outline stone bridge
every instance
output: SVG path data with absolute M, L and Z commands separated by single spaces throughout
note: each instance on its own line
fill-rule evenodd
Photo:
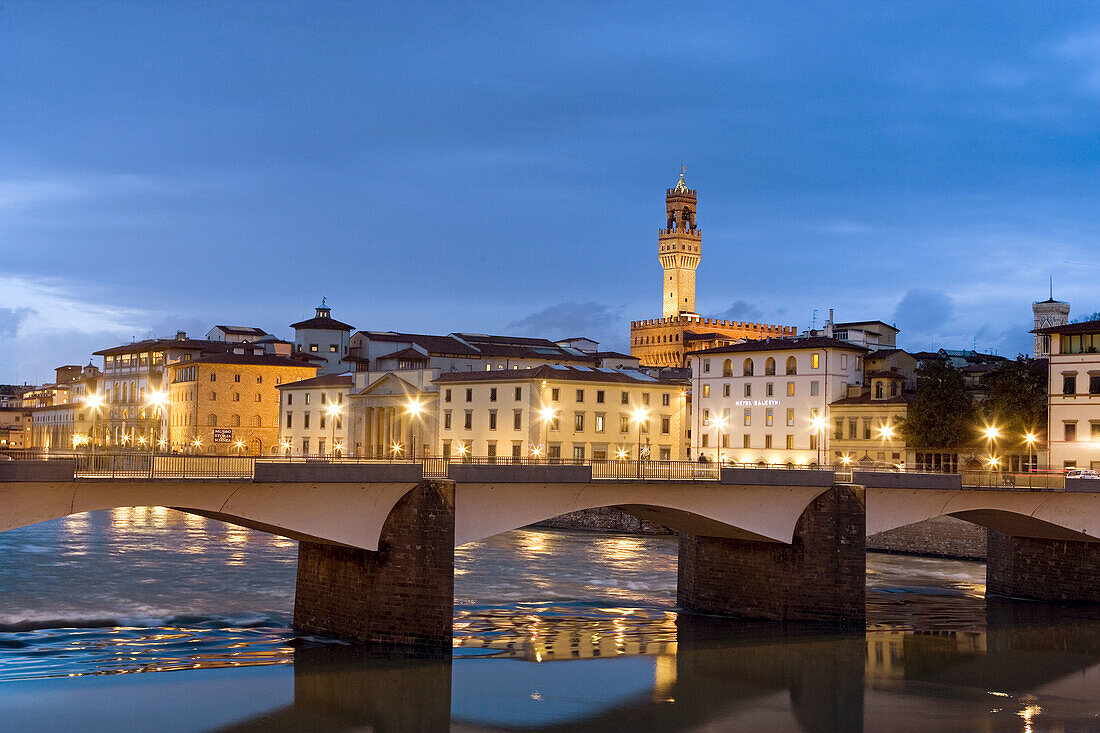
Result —
M 424 478 L 421 463 L 256 462 L 248 477 L 167 478 L 78 476 L 74 460 L 0 462 L 0 531 L 86 511 L 132 506 L 165 506 L 297 539 L 300 543 L 294 627 L 360 641 L 449 646 L 453 603 L 453 547 L 572 511 L 611 506 L 680 531 L 678 599 L 682 607 L 712 613 L 753 618 L 862 624 L 864 617 L 865 535 L 939 516 L 954 516 L 991 528 L 987 584 L 991 593 L 1055 600 L 1100 602 L 1097 582 L 1100 498 L 1089 482 L 1068 482 L 1064 489 L 1040 491 L 964 488 L 956 475 L 855 472 L 847 483 L 838 483 L 832 471 L 728 468 L 709 480 L 615 476 L 594 480 L 591 466 L 450 464 L 447 478 Z

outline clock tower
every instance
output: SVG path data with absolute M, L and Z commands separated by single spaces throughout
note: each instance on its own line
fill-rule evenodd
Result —
M 700 260 L 701 234 L 695 223 L 697 200 L 696 191 L 688 188 L 684 180 L 684 166 L 682 166 L 679 180 L 675 188 L 666 190 L 667 228 L 659 230 L 659 259 L 663 269 L 663 316 L 667 318 L 677 316 L 681 313 L 695 314 L 695 274 Z
M 1048 300 L 1033 303 L 1034 328 L 1038 329 L 1066 325 L 1069 319 L 1070 307 L 1069 303 L 1058 301 L 1051 296 Z M 1050 335 L 1037 333 L 1035 336 L 1033 357 L 1038 358 L 1047 358 L 1050 354 Z

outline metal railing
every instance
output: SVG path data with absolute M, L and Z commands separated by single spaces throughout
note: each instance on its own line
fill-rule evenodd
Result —
M 256 458 L 250 456 L 160 454 L 134 452 L 126 453 L 84 454 L 76 456 L 76 478 L 138 478 L 183 479 L 233 478 L 249 479 L 253 477 Z

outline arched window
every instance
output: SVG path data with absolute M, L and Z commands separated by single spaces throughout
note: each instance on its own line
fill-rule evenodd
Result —
M 217 417 L 214 413 L 208 415 L 208 426 L 217 426 Z
M 751 358 L 746 358 L 743 363 L 743 376 L 754 376 L 754 364 Z
M 787 358 L 786 363 L 786 375 L 793 375 L 797 374 L 797 363 L 796 358 L 792 355 Z
M 258 415 L 254 415 L 251 420 L 252 427 L 261 427 L 262 425 L 261 417 Z
M 241 423 L 240 415 L 234 414 L 231 419 L 231 425 L 234 427 L 240 427 Z
M 892 397 L 897 396 L 898 392 L 898 384 L 895 380 L 890 383 L 890 396 Z
M 765 375 L 775 375 L 776 371 L 776 363 L 774 358 L 768 357 L 765 363 Z
M 875 383 L 875 398 L 879 399 L 883 398 L 884 394 L 883 393 L 883 384 L 880 380 Z
M 732 362 L 730 359 L 726 359 L 723 363 L 722 374 L 723 377 L 733 377 L 732 366 Z

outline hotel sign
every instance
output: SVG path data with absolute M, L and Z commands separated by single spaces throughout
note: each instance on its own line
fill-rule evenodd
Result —
M 735 406 L 744 406 L 748 407 L 755 406 L 776 406 L 780 404 L 779 400 L 770 399 L 766 400 L 739 400 L 735 402 Z
M 213 431 L 213 443 L 232 443 L 232 429 L 216 428 Z

